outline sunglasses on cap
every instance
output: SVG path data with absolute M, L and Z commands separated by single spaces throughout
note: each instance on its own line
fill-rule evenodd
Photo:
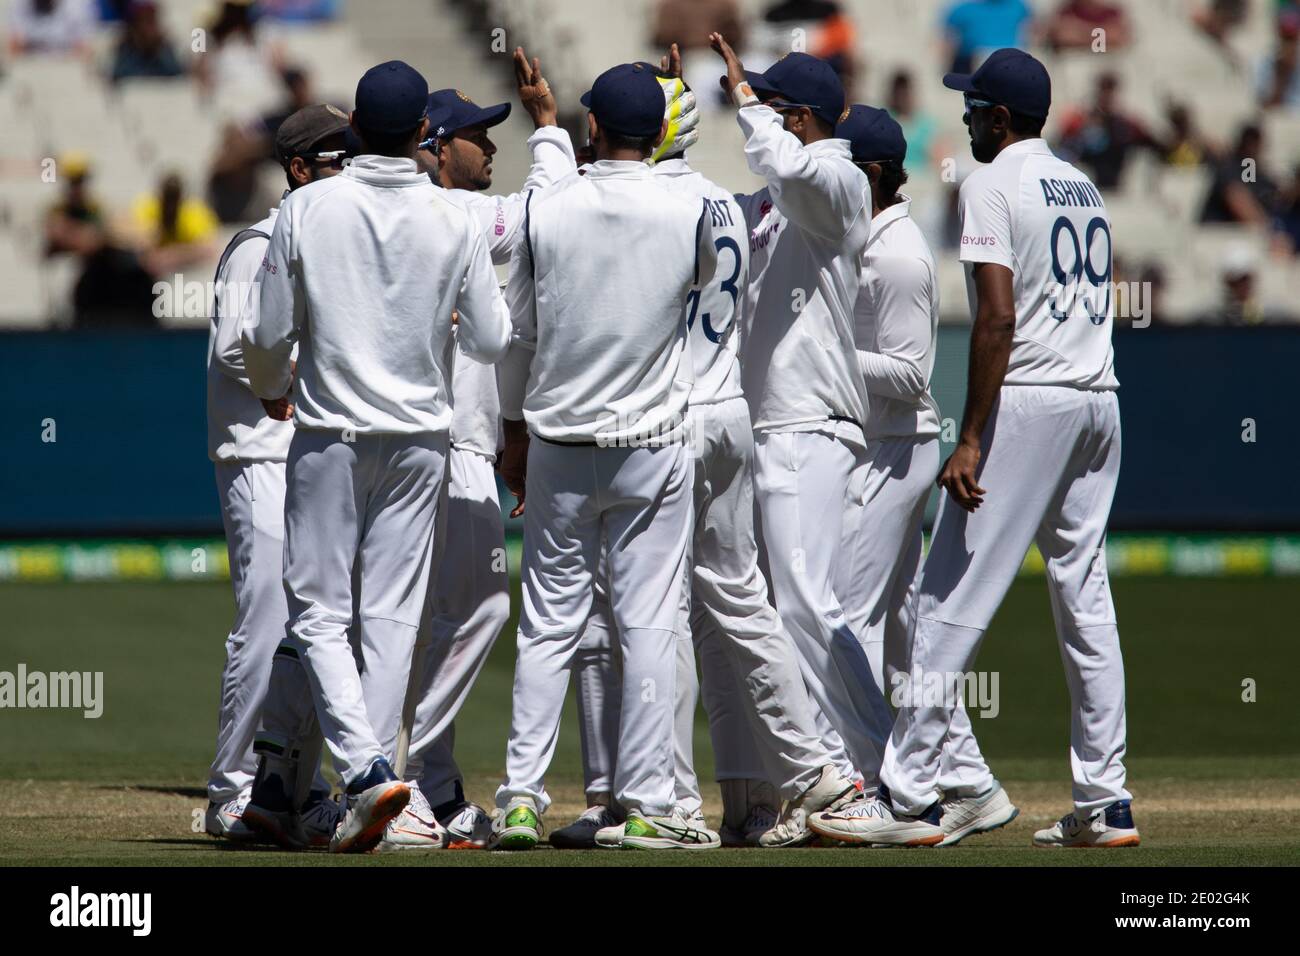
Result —
M 300 157 L 314 165 L 325 166 L 335 169 L 342 169 L 345 165 L 348 157 L 347 150 L 333 150 L 320 152 L 299 154 Z

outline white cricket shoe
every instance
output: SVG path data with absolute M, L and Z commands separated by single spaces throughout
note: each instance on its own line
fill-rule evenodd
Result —
M 621 849 L 625 828 L 625 822 L 619 822 L 599 829 L 594 836 L 594 842 L 597 849 Z
M 877 846 L 935 846 L 945 837 L 940 823 L 942 810 L 938 801 L 922 814 L 914 817 L 904 816 L 894 811 L 886 789 L 882 786 L 876 797 L 864 797 L 841 809 L 818 812 L 808 817 L 808 828 L 818 835 L 844 843 Z
M 1008 824 L 1017 817 L 1019 810 L 1011 802 L 1001 785 L 995 781 L 991 789 L 985 793 L 977 796 L 955 796 L 946 798 L 941 802 L 942 813 L 940 824 L 945 836 L 938 846 L 943 847 L 956 845 L 965 837 L 995 830 Z
M 220 838 L 238 842 L 245 842 L 257 839 L 260 834 L 244 822 L 243 816 L 249 802 L 251 791 L 251 787 L 241 790 L 233 799 L 219 803 L 211 800 L 205 814 L 205 829 L 208 834 Z
M 446 831 L 447 837 L 446 848 L 454 850 L 485 850 L 488 845 L 492 828 L 492 820 L 486 811 L 478 805 L 470 802 L 465 802 L 444 815 L 439 822 Z
M 621 849 L 670 849 L 703 850 L 719 848 L 721 843 L 718 833 L 707 828 L 702 813 L 688 815 L 680 808 L 674 808 L 670 815 L 643 815 L 639 809 L 630 811 L 623 829 Z
M 597 833 L 605 829 L 617 831 L 616 841 L 605 846 L 616 846 L 621 843 L 623 824 L 611 808 L 598 804 L 587 808 L 574 822 L 565 827 L 557 829 L 550 834 L 549 841 L 551 846 L 560 849 L 592 849 L 597 847 Z
M 317 799 L 310 799 L 298 816 L 298 835 L 305 845 L 314 848 L 328 848 L 331 839 L 344 814 L 343 808 L 340 802 L 325 795 L 320 795 Z
M 1140 845 L 1140 837 L 1131 813 L 1131 800 L 1122 800 L 1096 811 L 1090 818 L 1081 821 L 1074 813 L 1067 814 L 1051 827 L 1035 832 L 1032 844 L 1037 847 L 1081 847 L 1104 848 L 1134 847 Z
M 847 805 L 855 799 L 860 792 L 861 782 L 856 782 L 843 777 L 833 765 L 824 766 L 817 782 L 793 801 L 794 805 L 802 809 L 809 815 L 820 811 L 838 809 Z
M 442 850 L 447 842 L 447 831 L 438 823 L 426 797 L 416 784 L 408 783 L 410 798 L 404 809 L 389 822 L 377 847 L 380 852 L 392 852 L 416 850 Z
M 808 814 L 801 807 L 793 807 L 788 804 L 785 810 L 774 824 L 757 836 L 756 845 L 763 848 L 789 848 L 807 845 L 815 839 L 816 835 L 808 826 Z
M 367 852 L 383 839 L 389 822 L 402 813 L 412 796 L 410 787 L 397 778 L 386 760 L 382 757 L 375 760 L 365 775 L 352 783 L 348 789 L 348 806 L 330 841 L 329 848 L 331 853 Z
M 843 777 L 834 766 L 829 764 L 823 767 L 817 782 L 793 800 L 788 801 L 779 818 L 774 825 L 758 836 L 757 845 L 766 848 L 787 848 L 808 845 L 818 836 L 809 826 L 808 821 L 812 814 L 824 811 L 832 811 L 848 806 L 859 796 L 858 786 L 854 782 Z

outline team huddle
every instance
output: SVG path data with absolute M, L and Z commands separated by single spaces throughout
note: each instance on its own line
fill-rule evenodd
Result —
M 766 187 L 737 196 L 691 169 L 686 153 L 700 135 L 696 96 L 683 82 L 676 46 L 658 65 L 631 62 L 603 72 L 584 96 L 590 143 L 576 154 L 537 60 L 514 52 L 520 103 L 533 122 L 530 174 L 517 193 L 491 196 L 492 128 L 511 106 L 478 107 L 455 88 L 431 93 L 419 72 L 395 60 L 365 73 L 350 117 L 329 106 L 306 107 L 280 126 L 275 147 L 290 187 L 270 216 L 232 239 L 219 265 L 208 361 L 209 429 L 238 609 L 228 644 L 206 828 L 213 836 L 335 851 L 535 848 L 697 849 L 825 844 L 945 846 L 1009 824 L 1019 812 L 985 763 L 959 693 L 985 632 L 1031 544 L 1042 551 L 1070 694 L 1074 810 L 1032 838 L 1036 846 L 1134 846 L 1139 840 L 1125 786 L 1124 670 L 1105 566 L 1104 534 L 1119 469 L 1120 434 L 1113 368 L 1110 221 L 1085 174 L 1055 157 L 1040 136 L 1051 102 L 1048 73 L 1028 53 L 1001 49 L 973 73 L 944 77 L 963 97 L 977 170 L 960 189 L 961 241 L 974 318 L 967 400 L 956 451 L 941 464 L 939 410 L 930 393 L 939 308 L 936 263 L 904 195 L 906 138 L 886 110 L 846 103 L 841 81 L 826 61 L 792 52 L 763 73 L 748 72 L 721 35 L 712 34 L 751 170 Z M 455 753 L 455 720 L 510 612 L 498 473 L 524 521 L 517 659 L 504 775 L 492 813 L 467 800 Z M 587 811 L 547 834 L 547 779 L 571 678 L 576 678 Z M 706 822 L 691 746 L 698 703 L 707 715 L 724 815 L 717 831 Z M 936 474 L 943 492 L 929 552 L 922 560 L 922 521 Z

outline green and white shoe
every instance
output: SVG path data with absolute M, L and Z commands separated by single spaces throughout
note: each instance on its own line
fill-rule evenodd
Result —
M 721 843 L 719 834 L 707 828 L 702 815 L 689 816 L 679 809 L 674 809 L 670 816 L 643 815 L 639 810 L 630 811 L 623 830 L 623 836 L 620 845 L 622 849 L 670 849 L 703 850 L 719 848 Z
M 513 851 L 534 849 L 541 839 L 542 827 L 538 813 L 533 803 L 528 800 L 512 801 L 505 809 L 494 810 L 489 848 Z

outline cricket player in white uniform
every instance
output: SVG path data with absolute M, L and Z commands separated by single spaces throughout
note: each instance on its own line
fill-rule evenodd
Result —
M 432 564 L 437 505 L 448 451 L 451 314 L 459 312 L 458 345 L 469 357 L 490 363 L 502 357 L 510 337 L 485 241 L 472 215 L 443 197 L 416 166 L 413 155 L 426 130 L 427 83 L 417 71 L 397 60 L 370 69 L 358 84 L 352 126 L 365 148 L 339 176 L 296 192 L 285 201 L 264 261 L 259 317 L 243 329 L 245 357 L 253 390 L 263 398 L 279 398 L 295 387 L 295 432 L 287 459 L 284 581 L 290 612 L 289 632 L 301 655 L 323 735 L 350 802 L 330 844 L 332 852 L 364 851 L 376 845 L 413 795 L 392 770 L 403 700 L 366 699 L 347 632 L 354 623 L 363 669 L 387 674 L 388 686 L 406 686 Z M 288 359 L 295 342 L 301 343 L 296 374 Z
M 927 242 L 910 215 L 911 200 L 898 190 L 908 179 L 903 163 L 908 148 L 900 125 L 884 110 L 856 104 L 835 132 L 850 143 L 854 160 L 871 182 L 873 199 L 872 234 L 864 255 L 862 285 L 856 308 L 859 364 L 868 392 L 867 459 L 850 504 L 856 517 L 846 523 L 846 589 L 857 596 L 859 610 L 850 614 L 877 679 L 883 678 L 885 694 L 906 688 L 915 579 L 920 568 L 924 511 L 939 464 L 940 416 L 928 387 L 934 363 L 939 309 L 937 269 Z M 1007 824 L 1019 813 L 996 783 L 986 794 L 978 789 L 987 786 L 987 769 L 970 730 L 969 717 L 959 701 L 952 720 L 963 731 L 945 741 L 939 780 L 948 812 L 943 813 L 944 846 Z M 973 818 L 962 811 L 970 797 L 980 797 L 981 813 Z
M 273 418 L 250 388 L 240 340 L 243 319 L 258 298 L 262 261 L 279 209 L 278 205 L 262 220 L 236 236 L 224 252 L 216 272 L 213 319 L 209 339 L 207 381 L 209 456 L 214 461 L 236 604 L 235 621 L 226 642 L 226 662 L 222 673 L 216 754 L 210 770 L 206 832 L 235 840 L 255 836 L 240 820 L 250 792 L 256 764 L 253 747 L 275 649 L 284 636 L 288 613 L 282 583 L 285 460 L 293 430 L 284 407 Z M 286 173 L 290 191 L 341 170 L 348 121 L 346 115 L 331 106 L 317 105 L 300 110 L 283 121 L 275 137 L 276 155 Z
M 939 475 L 945 494 L 919 586 L 910 675 L 913 685 L 938 674 L 946 693 L 940 706 L 920 694 L 904 699 L 887 748 L 879 797 L 811 818 L 821 834 L 854 843 L 930 845 L 944 841 L 941 814 L 953 812 L 942 791 L 944 737 L 963 732 L 952 721 L 959 680 L 972 669 L 982 637 L 1032 543 L 1046 561 L 1049 590 L 1072 704 L 1070 753 L 1075 810 L 1033 837 L 1036 846 L 1134 846 L 1139 840 L 1124 779 L 1125 719 L 1123 666 L 1105 562 L 1105 530 L 1119 469 L 1120 429 L 1112 350 L 1111 229 L 1100 193 L 1083 173 L 1054 156 L 1040 135 L 1051 101 L 1050 80 L 1044 67 L 1026 52 L 998 50 L 972 75 L 948 74 L 944 84 L 965 93 L 973 156 L 988 165 L 972 174 L 960 188 L 961 258 L 967 265 L 974 312 L 968 392 L 959 444 Z M 970 818 L 985 814 L 987 798 L 971 795 L 955 808 Z M 969 782 L 975 793 L 1000 794 L 987 770 Z
M 451 849 L 484 849 L 490 834 L 490 815 L 464 797 L 463 777 L 454 757 L 455 720 L 511 610 L 503 524 L 494 469 L 500 443 L 500 411 L 496 368 L 470 360 L 457 349 L 453 374 L 453 416 L 441 546 L 430 590 L 428 616 L 421 628 L 410 685 L 415 705 L 404 778 L 422 791 L 439 826 L 446 829 L 445 846 Z M 521 48 L 514 53 L 519 97 L 537 129 L 527 142 L 534 161 L 521 191 L 507 195 L 486 195 L 492 183 L 491 160 L 497 149 L 487 130 L 509 117 L 510 103 L 481 108 L 456 89 L 439 90 L 429 96 L 430 138 L 422 143 L 416 160 L 448 194 L 476 217 L 495 265 L 507 264 L 521 235 L 527 194 L 559 180 L 577 168 L 569 133 L 557 126 L 556 103 L 536 59 L 530 62 Z M 389 827 L 405 823 L 400 815 Z
M 543 781 L 555 748 L 569 675 L 589 611 L 598 563 L 604 549 L 611 604 L 622 650 L 623 682 L 614 798 L 628 810 L 624 847 L 705 849 L 718 846 L 718 836 L 674 808 L 674 715 L 677 642 L 685 640 L 692 513 L 692 463 L 685 443 L 692 377 L 687 324 L 688 297 L 712 280 L 717 256 L 711 222 L 702 202 L 670 193 L 657 183 L 645 161 L 664 134 L 664 98 L 654 70 L 643 64 L 623 64 L 601 74 L 583 99 L 597 162 L 543 192 L 530 195 L 524 241 L 516 250 L 507 293 L 516 332 L 501 377 L 507 445 L 502 471 L 511 489 L 526 495 L 522 603 L 506 780 L 498 791 L 493 842 L 503 849 L 531 849 L 540 839 L 540 816 L 550 803 Z M 519 465 L 522 423 L 534 437 L 527 447 L 526 476 Z
M 778 780 L 791 818 L 846 801 L 855 792 L 852 782 L 841 777 L 818 738 L 794 646 L 767 598 L 767 586 L 759 570 L 753 528 L 752 452 L 753 432 L 741 387 L 739 357 L 739 324 L 747 282 L 749 251 L 744 221 L 732 194 L 691 169 L 684 153 L 695 140 L 694 94 L 680 80 L 680 59 L 675 44 L 659 77 L 665 91 L 668 134 L 655 152 L 654 175 L 671 192 L 706 202 L 719 264 L 713 282 L 692 295 L 688 317 L 694 373 L 690 404 L 694 473 L 695 526 L 691 578 L 691 629 L 694 647 L 682 641 L 677 714 L 677 804 L 689 813 L 700 813 L 702 803 L 691 757 L 696 704 L 695 651 L 699 654 L 703 691 L 724 805 L 724 842 L 731 845 L 783 846 L 812 839 L 805 827 L 775 827 L 777 797 L 767 778 Z M 587 704 L 579 694 L 579 716 L 585 731 L 601 724 L 586 717 Z
M 842 84 L 830 65 L 805 53 L 790 53 L 763 74 L 748 73 L 719 33 L 710 40 L 728 66 L 722 86 L 736 102 L 749 168 L 769 183 L 761 192 L 740 198 L 750 230 L 751 261 L 748 320 L 742 357 L 743 384 L 755 427 L 756 496 L 776 607 L 794 640 L 811 697 L 848 752 L 836 754 L 845 777 L 860 774 L 866 787 L 872 788 L 890 723 L 889 710 L 845 610 L 849 602 L 837 571 L 851 476 L 864 459 L 866 399 L 855 343 L 854 307 L 859 293 L 862 255 L 871 232 L 871 185 L 852 162 L 848 143 L 832 133 L 845 108 Z

